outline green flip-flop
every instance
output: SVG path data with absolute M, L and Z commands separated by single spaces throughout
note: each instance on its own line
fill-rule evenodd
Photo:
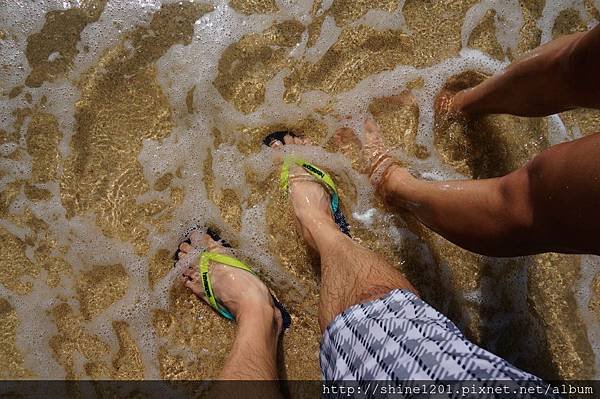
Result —
M 224 317 L 235 322 L 235 318 L 231 312 L 219 302 L 214 293 L 209 271 L 210 262 L 213 261 L 231 267 L 237 268 L 248 272 L 256 276 L 256 273 L 248 265 L 236 258 L 221 253 L 211 252 L 205 250 L 201 253 L 198 266 L 205 294 L 207 298 L 208 304 Z M 283 324 L 283 328 L 286 329 L 291 325 L 291 317 L 289 313 L 271 292 L 272 299 L 275 305 L 281 312 Z M 214 240 L 222 243 L 226 248 L 231 246 L 221 239 L 217 233 L 210 229 L 207 229 L 207 233 Z
M 351 237 L 347 221 L 341 210 L 339 196 L 335 183 L 331 176 L 316 166 L 302 159 L 291 156 L 287 156 L 284 160 L 280 174 L 280 188 L 287 193 L 289 189 L 289 166 L 296 165 L 301 167 L 305 170 L 327 189 L 330 195 L 330 206 L 335 222 L 343 233 Z M 298 137 L 294 133 L 286 131 L 280 131 L 269 134 L 263 141 L 264 144 L 270 147 L 274 140 L 282 143 L 286 134 L 292 137 Z

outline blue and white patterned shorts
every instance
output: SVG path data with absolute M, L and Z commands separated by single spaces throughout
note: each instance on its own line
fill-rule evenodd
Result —
M 380 299 L 351 307 L 336 317 L 326 330 L 321 342 L 320 359 L 323 380 L 328 381 L 353 380 L 357 381 L 374 380 L 399 381 L 420 380 L 496 380 L 543 383 L 539 378 L 520 370 L 506 361 L 468 341 L 451 321 L 411 292 L 403 290 L 395 290 Z

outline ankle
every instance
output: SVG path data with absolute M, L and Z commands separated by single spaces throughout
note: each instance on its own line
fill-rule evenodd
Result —
M 407 191 L 413 187 L 417 179 L 413 177 L 407 169 L 398 165 L 391 165 L 385 173 L 376 189 L 386 203 L 395 203 L 396 201 L 405 199 Z
M 339 226 L 332 220 L 328 220 L 318 224 L 313 224 L 305 227 L 308 231 L 312 239 L 314 245 L 310 245 L 320 254 L 322 253 L 332 245 L 337 245 L 345 240 L 350 240 L 350 238 L 340 231 Z
M 243 327 L 251 325 L 264 327 L 268 329 L 273 329 L 279 331 L 281 330 L 281 317 L 279 309 L 270 304 L 266 303 L 255 304 L 253 303 L 248 303 L 241 306 L 236 313 L 236 321 L 239 326 Z
M 283 329 L 283 321 L 280 310 L 273 306 L 270 305 L 266 306 L 257 307 L 242 309 L 236 316 L 236 323 L 239 331 L 251 334 L 254 339 L 265 339 L 270 342 L 276 342 L 279 335 Z
M 338 229 L 338 227 L 335 222 L 331 216 L 327 217 L 306 219 L 302 222 L 302 226 L 314 237 L 320 234 L 323 230 Z

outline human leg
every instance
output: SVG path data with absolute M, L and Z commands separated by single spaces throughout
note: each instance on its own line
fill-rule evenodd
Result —
M 494 256 L 518 256 L 545 252 L 590 253 L 599 254 L 600 250 L 594 239 L 600 231 L 600 215 L 595 206 L 600 200 L 600 168 L 596 161 L 600 153 L 600 134 L 591 135 L 581 139 L 551 147 L 537 156 L 525 166 L 505 176 L 492 179 L 444 181 L 426 181 L 413 177 L 407 169 L 397 164 L 388 156 L 379 134 L 379 129 L 372 120 L 365 123 L 365 158 L 369 159 L 371 180 L 378 192 L 389 205 L 412 213 L 423 223 L 452 242 L 474 252 Z
M 290 198 L 305 241 L 320 255 L 321 282 L 319 322 L 324 335 L 321 344 L 321 365 L 323 378 L 328 381 L 351 380 L 357 381 L 372 380 L 490 380 L 489 386 L 503 385 L 492 380 L 501 379 L 539 385 L 538 379 L 468 341 L 451 321 L 420 299 L 411 283 L 379 255 L 362 246 L 341 232 L 331 216 L 329 195 L 323 187 L 311 180 L 300 167 L 290 170 Z M 301 139 L 285 137 L 286 144 L 304 144 Z
M 417 292 L 410 282 L 383 257 L 364 247 L 341 232 L 339 226 L 335 224 L 330 208 L 330 196 L 323 186 L 316 182 L 300 167 L 293 167 L 290 171 L 290 196 L 296 217 L 299 222 L 302 234 L 308 245 L 319 254 L 321 269 L 321 279 L 319 319 L 322 332 L 335 317 L 350 306 L 382 297 L 393 289 L 405 289 L 413 292 Z M 308 144 L 304 139 L 285 135 L 283 143 L 272 142 L 271 146 L 276 148 L 283 144 Z
M 214 294 L 223 306 L 234 315 L 237 327 L 236 336 L 229 356 L 217 380 L 278 380 L 276 361 L 277 347 L 282 327 L 282 315 L 274 304 L 268 289 L 257 277 L 246 271 L 212 261 L 209 269 Z M 181 243 L 178 255 L 181 262 L 185 262 L 188 267 L 183 272 L 182 281 L 195 295 L 202 299 L 206 298 L 201 276 L 198 270 L 200 247 L 214 253 L 227 254 L 228 250 L 207 234 L 203 234 L 196 230 L 190 234 L 190 243 Z M 279 397 L 276 385 L 263 384 L 258 387 L 271 395 L 266 397 Z M 217 384 L 218 389 L 224 392 L 229 389 L 236 389 L 242 387 Z
M 458 92 L 447 102 L 450 111 L 459 114 L 474 115 L 506 113 L 521 116 L 544 116 L 578 107 L 600 108 L 600 77 L 597 71 L 600 64 L 600 25 L 590 31 L 563 36 L 533 50 L 514 62 L 504 71 L 486 80 L 475 87 Z M 453 93 L 442 93 L 443 97 Z

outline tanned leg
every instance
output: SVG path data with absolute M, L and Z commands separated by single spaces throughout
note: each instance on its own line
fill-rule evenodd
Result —
M 290 169 L 290 195 L 296 217 L 300 224 L 302 234 L 308 245 L 319 254 L 321 267 L 321 280 L 319 314 L 319 324 L 323 332 L 334 318 L 348 308 L 353 305 L 380 298 L 393 289 L 406 289 L 418 293 L 407 279 L 381 256 L 359 244 L 342 233 L 334 222 L 330 209 L 330 196 L 321 185 L 313 181 L 302 168 L 297 167 Z M 303 139 L 286 136 L 284 139 L 286 144 L 308 144 Z M 281 143 L 274 142 L 271 146 L 278 147 Z
M 395 289 L 405 289 L 419 294 L 410 282 L 383 257 L 359 244 L 340 232 L 339 228 L 331 220 L 329 215 L 323 214 L 319 223 L 316 218 L 312 219 L 302 219 L 303 229 L 309 233 L 304 237 L 308 243 L 315 248 L 320 257 L 321 279 L 319 315 L 319 322 L 322 332 L 332 322 L 335 317 L 351 306 L 380 298 Z M 296 189 L 307 195 L 314 195 L 311 191 L 317 187 L 300 187 Z
M 600 33 L 600 25 L 588 32 L 573 34 L 558 38 L 528 53 L 519 60 L 514 62 L 503 72 L 494 76 L 475 87 L 458 92 L 449 103 L 450 111 L 469 115 L 494 114 L 504 113 L 522 116 L 545 116 L 578 107 L 600 108 Z
M 477 253 L 494 256 L 518 256 L 544 252 L 587 253 L 600 254 L 600 246 L 597 239 L 600 233 L 600 157 L 600 133 L 567 143 L 554 146 L 541 153 L 525 166 L 503 177 L 492 179 L 436 182 L 419 180 L 386 156 L 377 127 L 371 120 L 365 124 L 365 156 L 372 160 L 371 182 L 387 203 L 396 208 L 410 211 L 423 223 L 444 237 L 462 247 Z

